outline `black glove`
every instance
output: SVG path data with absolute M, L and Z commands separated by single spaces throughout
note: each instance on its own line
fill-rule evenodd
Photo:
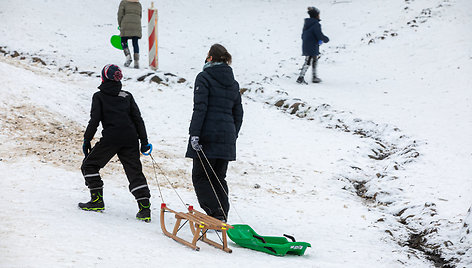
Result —
M 197 136 L 191 136 L 191 140 L 190 140 L 192 148 L 196 151 L 200 151 L 202 148 L 202 147 L 199 143 L 199 137 Z
M 84 139 L 82 149 L 85 156 L 86 157 L 88 156 L 91 151 L 91 145 L 90 141 Z
M 141 141 L 141 145 L 140 149 L 141 153 L 144 153 L 150 150 L 151 148 L 151 144 L 149 144 L 147 140 L 143 140 Z

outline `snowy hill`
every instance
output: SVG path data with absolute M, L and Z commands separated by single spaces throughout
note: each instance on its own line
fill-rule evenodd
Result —
M 89 118 L 91 98 L 100 82 L 99 73 L 104 64 L 115 63 L 122 66 L 124 55 L 109 44 L 110 35 L 117 34 L 116 15 L 119 1 L 1 0 L 0 16 L 3 26 L 0 30 L 0 199 L 0 267 L 155 267 L 179 267 L 220 265 L 238 267 L 472 267 L 471 207 L 472 203 L 472 76 L 472 19 L 472 2 L 466 0 L 324 1 L 209 1 L 156 1 L 159 12 L 159 70 L 123 68 L 125 90 L 132 92 L 142 112 L 151 142 L 155 145 L 154 157 L 162 169 L 156 177 L 149 157 L 140 158 L 151 189 L 153 221 L 147 224 L 134 220 L 137 207 L 127 188 L 127 181 L 117 158 L 103 169 L 105 213 L 88 213 L 77 209 L 77 203 L 90 197 L 80 172 L 82 136 Z M 247 223 L 262 235 L 293 234 L 298 240 L 312 243 L 305 255 L 280 258 L 242 248 L 231 242 L 232 255 L 205 245 L 196 252 L 164 236 L 159 227 L 160 196 L 156 184 L 162 186 L 162 197 L 170 208 L 186 210 L 165 179 L 169 178 L 186 203 L 198 206 L 191 182 L 191 161 L 184 158 L 193 98 L 193 80 L 200 70 L 209 47 L 216 42 L 224 44 L 233 56 L 233 69 L 242 89 L 245 115 L 237 147 L 238 160 L 230 163 L 227 177 L 232 205 L 228 223 Z M 306 7 L 314 4 L 321 10 L 322 28 L 332 41 L 322 45 L 319 73 L 324 83 L 302 86 L 294 83 L 302 63 L 300 34 Z M 140 41 L 141 51 L 147 50 L 146 38 Z M 144 8 L 150 7 L 152 1 L 141 1 Z M 143 18 L 143 34 L 148 31 Z

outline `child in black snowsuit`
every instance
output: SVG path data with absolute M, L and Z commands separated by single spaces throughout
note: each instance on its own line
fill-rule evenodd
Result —
M 317 65 L 319 54 L 319 45 L 324 42 L 325 43 L 329 42 L 329 38 L 323 34 L 321 30 L 320 19 L 320 11 L 315 7 L 308 7 L 308 13 L 310 17 L 305 19 L 302 35 L 303 42 L 302 47 L 303 56 L 305 56 L 305 60 L 298 78 L 296 83 L 304 84 L 308 84 L 304 79 L 305 74 L 311 63 L 313 72 L 312 83 L 320 83 L 321 79 L 318 78 L 317 73 Z
M 148 142 L 145 126 L 138 107 L 131 93 L 121 90 L 122 86 L 121 82 L 122 72 L 118 66 L 110 64 L 104 67 L 101 74 L 102 82 L 99 87 L 100 91 L 96 92 L 92 97 L 91 117 L 84 135 L 83 151 L 85 156 L 81 169 L 85 180 L 85 184 L 91 191 L 91 200 L 86 203 L 78 203 L 79 208 L 84 210 L 99 211 L 104 209 L 103 194 L 103 182 L 98 171 L 105 166 L 116 153 L 123 166 L 129 182 L 129 189 L 136 199 L 138 203 L 139 210 L 136 216 L 139 220 L 149 222 L 151 218 L 150 203 L 150 193 L 145 176 L 142 172 L 139 150 L 144 153 L 152 147 Z M 91 142 L 101 121 L 103 130 L 101 139 L 91 149 Z M 141 142 L 141 148 L 139 148 L 138 138 Z

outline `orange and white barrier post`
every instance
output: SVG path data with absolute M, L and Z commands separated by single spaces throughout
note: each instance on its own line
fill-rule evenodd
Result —
M 154 8 L 154 4 L 152 1 L 151 6 L 151 7 L 148 11 L 148 33 L 149 55 L 149 65 L 151 69 L 156 70 L 158 67 L 158 27 L 157 29 L 158 23 L 157 25 L 158 19 L 158 10 Z

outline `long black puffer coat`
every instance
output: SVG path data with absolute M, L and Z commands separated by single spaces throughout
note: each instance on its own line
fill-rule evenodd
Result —
M 194 108 L 189 130 L 190 136 L 199 136 L 201 145 L 206 156 L 211 159 L 222 159 L 230 161 L 236 160 L 236 140 L 242 124 L 243 112 L 238 82 L 234 78 L 232 68 L 226 64 L 222 64 L 209 67 L 197 75 L 194 90 Z M 187 147 L 186 157 L 193 158 L 197 158 L 196 151 L 192 149 L 189 138 L 188 149 Z

